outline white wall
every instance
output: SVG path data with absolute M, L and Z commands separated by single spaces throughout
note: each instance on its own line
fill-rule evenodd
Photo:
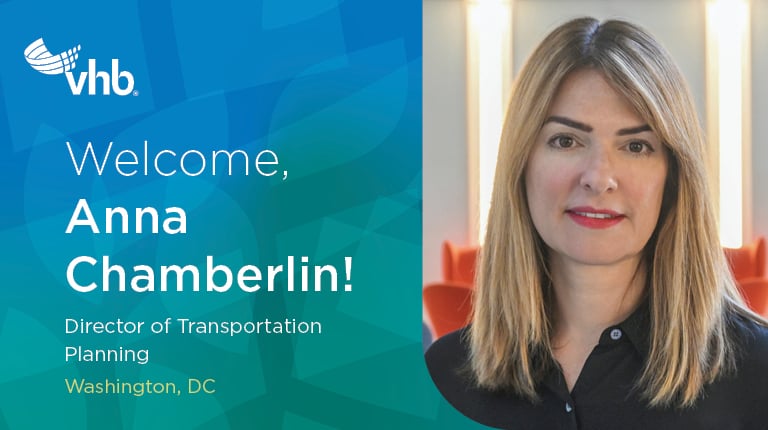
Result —
M 447 239 L 460 244 L 468 242 L 467 133 L 465 5 L 464 0 L 423 0 L 423 141 L 424 249 L 423 254 L 425 283 L 441 279 L 440 248 L 442 241 Z
M 466 129 L 466 75 L 465 2 L 461 0 L 423 0 L 424 12 L 424 282 L 440 280 L 440 244 L 447 238 L 461 245 L 469 243 Z M 688 80 L 702 121 L 705 117 L 705 28 L 704 2 L 700 0 L 651 1 L 617 0 L 515 0 L 513 12 L 513 70 L 518 70 L 535 45 L 553 28 L 571 18 L 588 15 L 599 19 L 622 18 L 643 26 L 663 44 L 675 59 Z M 768 21 L 768 0 L 752 0 L 753 110 L 753 139 L 752 160 L 753 182 L 753 235 L 768 235 L 768 195 L 763 184 L 768 185 L 768 146 L 765 138 L 768 134 L 768 77 L 768 27 L 761 24 Z
M 752 213 L 753 225 L 753 236 L 761 235 L 768 237 L 768 29 L 764 24 L 768 19 L 768 0 L 752 0 L 752 18 L 751 22 L 752 34 L 752 59 L 753 63 L 752 76 L 752 191 L 753 209 Z

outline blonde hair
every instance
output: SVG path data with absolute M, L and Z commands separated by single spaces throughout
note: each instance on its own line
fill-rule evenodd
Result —
M 544 245 L 533 226 L 527 203 L 524 179 L 529 155 L 560 83 L 572 71 L 586 67 L 601 72 L 618 93 L 622 94 L 665 144 L 669 154 L 669 167 L 661 211 L 656 229 L 644 250 L 650 318 L 649 353 L 637 387 L 650 405 L 691 406 L 706 384 L 733 367 L 734 353 L 728 334 L 727 311 L 732 310 L 755 319 L 760 318 L 746 309 L 732 279 L 718 238 L 714 213 L 710 203 L 703 158 L 704 139 L 686 81 L 666 51 L 645 30 L 624 21 L 610 20 L 602 23 L 592 18 L 581 18 L 563 24 L 547 36 L 528 59 L 515 82 L 501 138 L 486 237 L 478 267 L 473 320 L 468 334 L 471 350 L 470 369 L 479 387 L 512 391 L 535 402 L 538 398 L 535 387 L 555 365 L 550 339 L 552 332 L 552 294 Z

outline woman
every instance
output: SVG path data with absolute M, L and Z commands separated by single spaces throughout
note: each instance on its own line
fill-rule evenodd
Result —
M 452 405 L 472 419 L 494 427 L 530 429 L 768 429 L 768 332 L 762 319 L 745 308 L 732 279 L 719 242 L 704 173 L 704 140 L 685 80 L 664 49 L 644 30 L 623 21 L 582 18 L 566 23 L 547 36 L 526 63 L 516 81 L 502 136 L 487 232 L 479 267 L 472 325 L 438 340 L 427 353 L 428 368 L 438 388 Z

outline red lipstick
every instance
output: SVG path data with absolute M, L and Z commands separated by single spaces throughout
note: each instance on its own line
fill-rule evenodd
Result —
M 584 227 L 596 229 L 603 229 L 611 227 L 621 222 L 625 217 L 624 215 L 614 211 L 605 209 L 598 209 L 586 206 L 582 207 L 576 207 L 566 210 L 566 214 L 576 223 Z

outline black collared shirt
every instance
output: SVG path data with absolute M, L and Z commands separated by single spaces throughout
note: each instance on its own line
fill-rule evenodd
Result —
M 450 404 L 469 418 L 489 426 L 510 429 L 531 429 L 554 430 L 564 429 L 597 430 L 630 429 L 719 430 L 768 429 L 768 329 L 740 316 L 730 317 L 730 329 L 738 347 L 736 374 L 721 377 L 706 387 L 701 398 L 690 408 L 650 408 L 637 392 L 635 383 L 642 371 L 648 350 L 649 321 L 647 308 L 641 307 L 622 323 L 604 330 L 597 345 L 588 357 L 571 393 L 567 388 L 563 375 L 558 369 L 552 371 L 537 388 L 542 402 L 534 404 L 511 393 L 485 390 L 473 386 L 466 377 L 468 347 L 465 341 L 465 329 L 446 335 L 432 345 L 426 355 L 428 369 L 437 387 Z

